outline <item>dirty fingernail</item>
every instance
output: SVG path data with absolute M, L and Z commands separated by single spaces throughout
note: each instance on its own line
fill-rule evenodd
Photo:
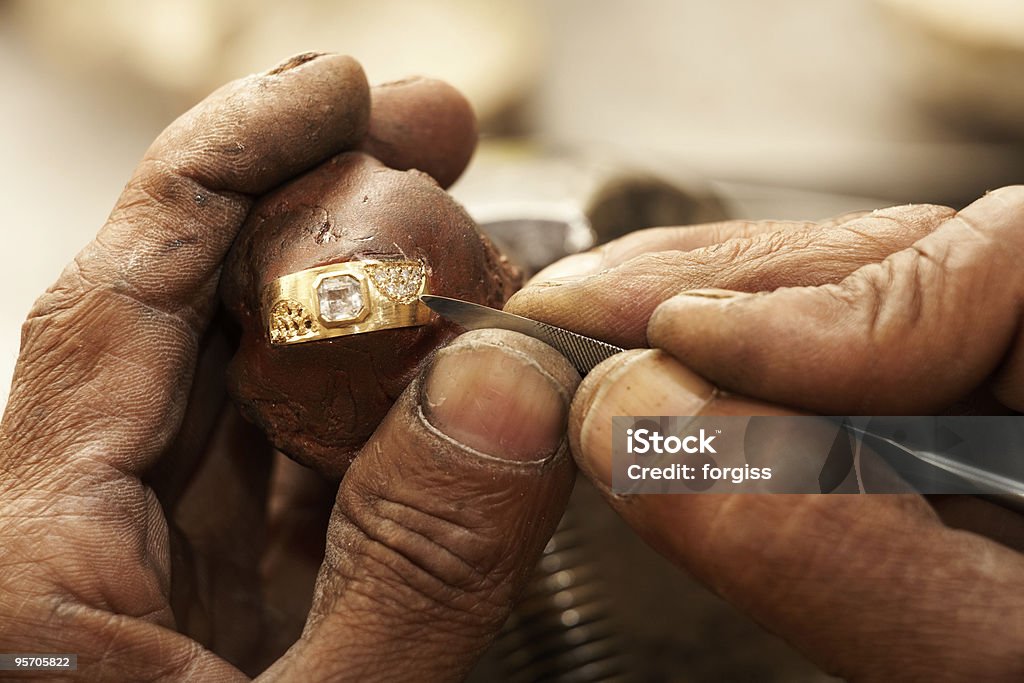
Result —
M 439 353 L 425 381 L 421 401 L 424 416 L 432 425 L 452 439 L 487 456 L 515 462 L 543 461 L 555 452 L 563 442 L 568 408 L 568 399 L 563 388 L 537 363 L 524 353 L 497 345 L 481 344 L 468 345 L 456 343 Z

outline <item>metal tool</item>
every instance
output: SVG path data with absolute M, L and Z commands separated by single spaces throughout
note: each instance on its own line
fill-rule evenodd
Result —
M 952 454 L 942 454 L 931 449 L 913 446 L 862 428 L 846 425 L 849 429 L 872 441 L 876 453 L 905 478 L 923 472 L 927 478 L 939 472 L 955 481 L 956 492 L 979 494 L 1003 494 L 991 500 L 1003 506 L 1021 509 L 1024 499 L 1024 481 L 973 464 Z M 581 375 L 586 375 L 599 363 L 626 349 L 563 328 L 466 301 L 434 295 L 421 295 L 420 300 L 434 311 L 468 329 L 496 328 L 518 332 L 547 343 L 566 357 Z M 896 449 L 898 457 L 879 448 L 880 443 Z
M 598 549 L 608 538 L 608 528 L 591 525 L 604 511 L 586 510 L 579 505 L 597 501 L 592 498 L 581 499 L 577 497 L 567 510 L 554 534 L 544 550 L 533 577 L 495 642 L 494 650 L 500 668 L 493 677 L 511 683 L 535 683 L 539 681 L 585 683 L 633 683 L 652 679 L 642 674 L 647 662 L 638 654 L 631 630 L 614 607 L 616 586 L 603 572 Z
M 432 295 L 421 295 L 420 301 L 437 313 L 469 330 L 488 328 L 504 329 L 521 333 L 544 342 L 564 355 L 581 375 L 585 375 L 600 363 L 625 349 L 566 329 L 481 305 L 452 298 Z
M 726 210 L 705 181 L 679 170 L 676 163 L 668 169 L 651 165 L 649 154 L 630 160 L 617 153 L 609 156 L 587 149 L 548 148 L 522 141 L 507 141 L 483 140 L 469 169 L 453 189 L 453 195 L 506 256 L 529 276 L 563 257 L 590 249 L 633 230 L 658 225 L 684 225 L 725 219 Z M 654 678 L 638 674 L 648 666 L 645 658 L 637 655 L 628 625 L 619 621 L 634 601 L 625 583 L 608 581 L 598 548 L 608 541 L 608 529 L 598 520 L 606 508 L 596 498 L 583 500 L 574 497 L 563 520 L 493 653 L 496 670 L 474 681 L 504 680 L 514 682 L 552 681 L 584 683 L 607 683 Z M 432 308 L 468 328 L 485 327 L 507 328 L 538 338 L 564 353 L 582 375 L 621 349 L 583 336 L 490 309 L 460 317 L 458 303 L 445 308 L 440 297 Z

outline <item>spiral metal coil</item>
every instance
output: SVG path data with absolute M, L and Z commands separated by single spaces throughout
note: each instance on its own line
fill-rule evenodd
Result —
M 633 648 L 625 641 L 624 630 L 614 617 L 609 589 L 590 550 L 594 541 L 588 538 L 587 529 L 581 522 L 578 506 L 570 505 L 544 551 L 535 573 L 495 644 L 495 650 L 509 683 L 624 683 L 637 681 Z

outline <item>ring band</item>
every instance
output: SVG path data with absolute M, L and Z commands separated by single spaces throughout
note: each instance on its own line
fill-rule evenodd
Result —
M 264 319 L 272 345 L 291 344 L 389 329 L 422 325 L 430 321 L 432 314 L 419 300 L 419 296 L 427 292 L 426 268 L 422 262 L 409 260 L 361 260 L 316 267 L 281 276 L 268 284 L 263 293 Z

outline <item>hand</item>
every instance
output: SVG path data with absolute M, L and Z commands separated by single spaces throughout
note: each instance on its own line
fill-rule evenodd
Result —
M 270 621 L 290 599 L 274 571 L 300 552 L 323 559 L 302 637 L 265 675 L 283 680 L 460 679 L 500 626 L 558 520 L 571 488 L 574 469 L 563 438 L 567 405 L 579 378 L 563 358 L 543 344 L 512 333 L 482 332 L 464 336 L 437 355 L 432 366 L 408 388 L 357 459 L 336 494 L 324 545 L 290 534 L 309 502 L 308 475 L 272 476 L 268 445 L 224 403 L 222 375 L 228 353 L 213 321 L 220 264 L 255 197 L 338 152 L 362 145 L 452 180 L 464 163 L 437 149 L 409 148 L 427 108 L 406 106 L 438 83 L 407 81 L 372 93 L 357 63 L 339 56 L 302 55 L 271 71 L 229 84 L 175 122 L 151 146 L 103 229 L 36 304 L 23 328 L 21 353 L 0 431 L 0 651 L 77 653 L 80 678 L 111 680 L 236 680 L 265 660 L 281 624 Z M 442 121 L 462 121 L 461 139 L 476 135 L 471 118 L 448 110 Z
M 654 547 L 793 644 L 829 672 L 853 680 L 1020 680 L 1024 674 L 1024 557 L 1010 548 L 1024 548 L 1022 518 L 970 497 L 868 496 L 615 496 L 610 490 L 612 415 L 779 414 L 799 409 L 827 414 L 932 414 L 971 405 L 990 414 L 1024 411 L 1024 340 L 1021 336 L 1024 293 L 1024 187 L 1010 187 L 990 193 L 959 213 L 942 207 L 904 206 L 819 226 L 739 223 L 639 232 L 591 254 L 574 257 L 552 267 L 508 304 L 511 310 L 634 346 L 652 346 L 612 357 L 587 376 L 571 406 L 570 435 L 575 458 L 625 520 Z

